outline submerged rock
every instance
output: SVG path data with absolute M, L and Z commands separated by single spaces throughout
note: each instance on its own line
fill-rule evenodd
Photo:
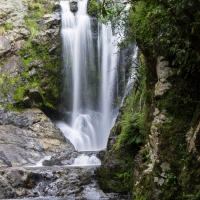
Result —
M 77 1 L 74 1 L 70 2 L 70 8 L 71 12 L 77 12 L 78 10 L 78 8 Z

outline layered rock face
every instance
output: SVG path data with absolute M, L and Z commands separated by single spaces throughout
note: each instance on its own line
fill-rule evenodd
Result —
M 72 152 L 74 149 L 71 143 L 68 141 L 66 139 L 59 129 L 46 117 L 43 112 L 38 109 L 29 109 L 25 110 L 20 113 L 18 112 L 10 111 L 6 112 L 5 110 L 1 109 L 0 116 L 0 124 L 1 122 L 0 130 L 1 140 L 0 150 L 1 154 L 0 159 L 0 167 L 13 166 L 13 167 L 20 166 L 27 164 L 33 164 L 44 156 L 50 155 L 55 152 L 59 152 L 67 149 Z

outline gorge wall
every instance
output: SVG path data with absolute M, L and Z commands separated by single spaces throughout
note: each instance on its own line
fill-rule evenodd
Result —
M 1 75 L 0 79 L 1 81 L 1 101 L 5 106 L 22 108 L 27 107 L 47 107 L 55 109 L 58 105 L 58 101 L 60 80 L 61 53 L 60 36 L 60 24 L 59 5 L 57 8 L 54 1 L 39 0 L 37 1 L 24 1 L 16 0 L 14 1 L 2 1 L 0 15 L 1 15 L 0 30 L 0 57 Z
M 191 5 L 192 11 L 182 1 L 182 9 L 173 1 L 150 1 L 146 2 L 142 1 L 132 1 L 131 5 L 133 9 L 129 14 L 127 25 L 128 33 L 125 42 L 135 39 L 140 51 L 139 55 L 138 74 L 133 90 L 126 98 L 115 125 L 112 130 L 108 140 L 107 151 L 101 166 L 95 171 L 99 178 L 99 185 L 106 191 L 119 191 L 123 193 L 131 192 L 135 199 L 142 200 L 153 199 L 164 200 L 174 199 L 181 200 L 200 199 L 199 186 L 200 182 L 199 159 L 199 122 L 200 118 L 199 113 L 199 72 L 198 68 L 199 64 L 199 48 L 197 43 L 192 40 L 193 36 L 197 42 L 199 38 L 198 29 L 195 34 L 185 27 L 192 23 L 196 23 L 198 18 L 190 18 L 187 14 L 196 15 L 200 11 L 196 9 L 197 4 L 193 0 Z M 187 40 L 191 44 L 187 47 L 183 45 Z M 186 6 L 189 13 L 185 13 Z M 110 9 L 106 4 L 105 9 Z M 184 34 L 179 34 L 182 29 Z M 178 56 L 180 51 L 184 53 Z M 177 27 L 176 31 L 172 28 Z M 180 16 L 183 17 L 180 21 Z
M 142 60 L 140 72 L 140 85 L 135 84 L 134 89 L 126 98 L 115 125 L 112 130 L 108 140 L 107 151 L 102 164 L 96 171 L 99 178 L 99 183 L 104 191 L 132 192 L 135 199 L 199 199 L 199 152 L 198 148 L 199 140 L 199 104 L 193 101 L 198 97 L 199 86 L 192 80 L 182 79 L 174 73 L 174 69 L 170 67 L 169 62 L 163 57 L 159 57 L 152 62 Z

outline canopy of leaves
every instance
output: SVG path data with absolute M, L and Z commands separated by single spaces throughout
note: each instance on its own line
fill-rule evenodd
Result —
M 117 1 L 103 0 L 99 2 L 92 0 L 93 8 L 99 11 L 102 21 L 105 22 L 111 19 L 114 26 L 120 30 L 125 25 L 124 39 L 121 46 L 123 47 L 125 43 L 129 43 L 136 40 L 141 50 L 147 49 L 155 57 L 161 55 L 167 57 L 171 62 L 172 67 L 177 68 L 177 73 L 180 73 L 185 76 L 197 76 L 200 72 L 200 5 L 200 0 L 137 0 Z

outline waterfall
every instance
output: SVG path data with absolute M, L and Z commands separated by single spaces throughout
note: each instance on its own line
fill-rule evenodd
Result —
M 113 105 L 114 99 L 118 95 L 117 66 L 118 62 L 117 45 L 118 36 L 113 35 L 112 30 L 110 25 L 104 25 L 99 23 L 98 28 L 98 36 L 97 49 L 98 61 L 95 61 L 95 49 L 93 45 L 93 40 L 89 15 L 87 13 L 87 0 L 78 1 L 78 9 L 77 13 L 72 13 L 70 10 L 70 5 L 69 1 L 60 1 L 62 25 L 61 33 L 63 45 L 62 53 L 63 61 L 63 81 L 62 104 L 63 111 L 69 118 L 68 122 L 58 121 L 57 125 L 68 139 L 70 140 L 77 150 L 86 151 L 97 151 L 105 148 L 106 146 L 109 133 L 117 114 L 115 111 L 117 106 Z

